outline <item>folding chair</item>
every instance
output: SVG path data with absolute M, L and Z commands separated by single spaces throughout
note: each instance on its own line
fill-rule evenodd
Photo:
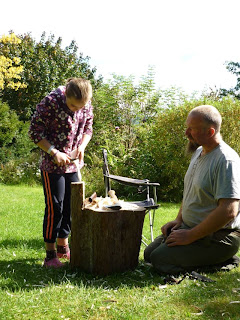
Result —
M 130 202 L 136 204 L 145 208 L 147 213 L 149 214 L 149 220 L 151 237 L 151 241 L 155 240 L 154 239 L 153 232 L 153 227 L 155 215 L 155 211 L 159 206 L 157 203 L 157 195 L 156 188 L 161 184 L 151 182 L 147 179 L 142 180 L 129 178 L 110 174 L 108 166 L 107 155 L 107 150 L 103 148 L 103 171 L 105 188 L 106 196 L 107 198 L 109 190 L 111 190 L 111 186 L 110 179 L 124 185 L 132 186 L 138 188 L 138 192 L 142 194 L 146 190 L 146 200 L 142 201 Z M 150 198 L 150 188 L 153 193 L 153 198 Z M 147 244 L 142 238 L 142 242 L 147 246 Z

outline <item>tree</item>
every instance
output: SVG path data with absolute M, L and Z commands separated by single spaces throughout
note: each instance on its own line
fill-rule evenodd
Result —
M 154 73 L 152 69 L 149 69 L 147 76 L 143 76 L 137 84 L 133 76 L 128 77 L 113 75 L 112 79 L 101 85 L 95 92 L 93 103 L 95 111 L 94 124 L 94 134 L 91 142 L 90 155 L 95 162 L 91 161 L 93 166 L 99 162 L 101 166 L 102 161 L 97 161 L 95 158 L 102 159 L 101 150 L 104 146 L 108 151 L 108 161 L 115 174 L 136 177 L 140 177 L 143 173 L 147 174 L 153 171 L 151 165 L 147 168 L 146 158 L 150 164 L 151 162 L 150 156 L 148 150 L 150 128 L 159 110 L 159 99 L 161 95 L 161 91 L 155 88 Z
M 22 40 L 18 47 L 11 45 L 8 48 L 8 54 L 9 58 L 16 56 L 20 58 L 24 68 L 23 73 L 24 82 L 27 84 L 27 88 L 20 88 L 17 92 L 13 92 L 6 88 L 3 91 L 2 99 L 7 102 L 11 108 L 16 110 L 21 120 L 28 120 L 35 109 L 37 103 L 38 103 L 52 90 L 60 85 L 64 85 L 67 78 L 74 77 L 83 77 L 88 79 L 92 82 L 94 89 L 101 81 L 100 77 L 97 81 L 95 78 L 96 69 L 89 66 L 89 57 L 83 57 L 82 53 L 78 54 L 78 47 L 75 41 L 72 41 L 71 44 L 63 49 L 61 46 L 62 42 L 61 37 L 56 40 L 53 34 L 47 38 L 45 33 L 43 33 L 39 42 L 36 42 L 29 33 L 17 36 Z M 2 47 L 2 51 L 7 49 Z
M 0 163 L 4 163 L 8 160 L 14 156 L 14 152 L 10 147 L 14 141 L 15 138 L 18 134 L 21 126 L 21 122 L 20 122 L 16 113 L 16 112 L 12 111 L 6 103 L 2 103 L 0 99 L 0 152 Z
M 240 100 L 240 63 L 236 62 L 227 62 L 226 65 L 227 70 L 233 74 L 236 75 L 237 79 L 237 83 L 235 87 L 228 90 L 226 89 L 221 89 L 221 95 L 224 96 L 230 95 Z
M 20 88 L 26 88 L 25 84 L 19 81 L 21 79 L 21 75 L 23 71 L 23 67 L 24 66 L 20 65 L 21 59 L 16 56 L 9 55 L 9 46 L 16 48 L 22 42 L 13 32 L 9 35 L 3 35 L 0 39 L 0 93 L 5 88 L 17 90 Z
M 96 143 L 99 145 L 104 145 L 105 148 L 109 149 L 109 154 L 115 150 L 117 154 L 128 154 L 134 146 L 137 135 L 136 129 L 139 124 L 146 123 L 151 123 L 157 113 L 160 94 L 159 90 L 155 89 L 154 74 L 150 69 L 147 75 L 142 77 L 137 85 L 133 76 L 126 77 L 113 74 L 113 78 L 99 87 L 94 94 L 93 102 L 95 110 L 95 119 L 94 123 L 95 133 L 97 130 Z

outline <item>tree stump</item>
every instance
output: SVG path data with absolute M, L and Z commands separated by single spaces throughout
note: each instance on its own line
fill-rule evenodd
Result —
M 83 201 L 85 198 L 85 189 L 84 182 L 72 183 L 71 188 L 72 195 L 71 198 L 72 223 L 71 240 L 71 258 L 70 263 L 72 267 L 77 267 L 81 270 L 87 272 L 100 275 L 105 275 L 116 272 L 122 272 L 136 268 L 138 264 L 138 259 L 141 242 L 142 231 L 145 214 L 145 209 L 140 207 L 136 210 L 102 210 L 82 209 Z

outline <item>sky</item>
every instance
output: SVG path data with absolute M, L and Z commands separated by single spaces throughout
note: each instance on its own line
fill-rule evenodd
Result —
M 234 87 L 236 83 L 236 77 L 227 71 L 225 63 L 229 61 L 239 62 L 240 58 L 239 23 L 240 0 L 120 0 L 68 0 L 43 0 L 39 1 L 27 0 L 2 1 L 0 8 L 0 36 L 12 30 L 17 34 L 31 33 L 33 38 L 40 40 L 41 34 L 45 31 L 47 35 L 55 35 L 56 39 L 61 36 L 64 46 L 68 46 L 74 39 L 78 45 L 80 51 L 85 56 L 90 56 L 90 65 L 97 68 L 97 73 L 103 75 L 104 79 L 110 79 L 113 73 L 119 75 L 128 76 L 132 75 L 138 80 L 141 76 L 146 75 L 149 66 L 154 67 L 156 87 L 164 89 L 175 86 L 190 94 L 196 91 L 208 90 L 209 87 L 213 89 Z

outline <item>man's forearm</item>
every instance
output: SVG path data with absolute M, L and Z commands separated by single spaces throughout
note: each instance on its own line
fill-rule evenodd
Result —
M 208 235 L 213 233 L 222 228 L 233 219 L 235 218 L 238 212 L 239 202 L 239 200 L 231 199 L 221 199 L 219 202 L 219 206 L 214 210 L 213 210 L 211 214 L 204 219 L 201 223 L 190 230 L 191 236 L 193 241 L 195 241 Z
M 182 221 L 180 222 L 184 221 L 182 219 L 182 208 L 183 204 L 181 204 L 181 206 L 179 210 L 178 214 L 175 220 L 180 221 L 178 222 Z
M 187 245 L 195 241 L 213 233 L 222 228 L 236 216 L 238 212 L 239 200 L 231 199 L 220 199 L 218 207 L 204 220 L 200 224 L 196 226 L 191 229 L 181 229 L 173 230 L 170 234 L 166 240 L 166 244 L 170 247 L 180 245 Z

